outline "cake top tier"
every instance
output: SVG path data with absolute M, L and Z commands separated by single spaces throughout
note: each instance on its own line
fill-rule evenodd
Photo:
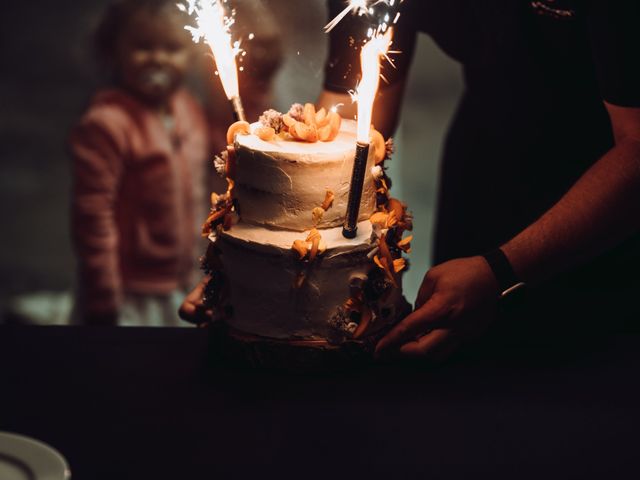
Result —
M 239 207 L 240 216 L 244 222 L 277 230 L 305 231 L 315 227 L 323 229 L 343 225 L 348 202 L 356 148 L 355 121 L 343 121 L 332 141 L 305 142 L 293 140 L 288 133 L 270 136 L 268 140 L 263 140 L 255 132 L 262 127 L 260 123 L 252 125 L 248 134 L 240 134 L 235 137 L 236 166 L 234 195 Z M 374 162 L 374 150 L 371 148 L 365 174 L 359 220 L 367 220 L 375 210 L 376 188 L 371 172 Z M 333 199 L 319 212 L 328 195 Z

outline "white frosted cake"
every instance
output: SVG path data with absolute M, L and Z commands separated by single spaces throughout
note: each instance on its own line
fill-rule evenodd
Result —
M 333 348 L 348 342 L 357 342 L 378 337 L 404 316 L 410 308 L 401 292 L 401 273 L 407 266 L 402 254 L 409 251 L 410 238 L 403 233 L 413 227 L 405 205 L 389 196 L 389 180 L 383 171 L 392 146 L 373 130 L 360 208 L 357 236 L 352 239 L 343 238 L 342 231 L 348 200 L 356 146 L 355 122 L 343 120 L 334 112 L 317 111 L 308 104 L 295 106 L 285 115 L 272 111 L 265 112 L 258 123 L 237 122 L 229 128 L 227 152 L 216 159 L 216 170 L 227 178 L 229 189 L 224 195 L 212 194 L 212 210 L 202 232 L 211 239 L 204 270 L 212 277 L 205 298 L 218 317 L 235 331 L 247 335 L 280 342 L 307 341 Z

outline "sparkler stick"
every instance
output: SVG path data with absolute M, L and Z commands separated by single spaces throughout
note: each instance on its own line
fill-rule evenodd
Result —
M 396 7 L 405 0 L 347 0 L 348 5 L 324 27 L 324 31 L 328 33 L 346 17 L 350 13 L 361 15 L 376 16 L 381 13 L 384 17 L 379 21 L 379 25 L 385 25 L 381 32 L 387 31 L 386 30 L 389 25 L 390 15 L 390 8 Z M 374 12 L 373 8 L 379 4 L 384 4 L 389 8 L 383 8 L 381 12 Z M 395 24 L 399 16 L 397 12 L 396 17 L 392 23 Z
M 369 150 L 369 138 L 373 106 L 379 85 L 380 73 L 380 57 L 386 57 L 391 42 L 393 29 L 389 28 L 384 35 L 376 35 L 362 47 L 361 56 L 362 79 L 357 88 L 358 115 L 357 122 L 356 149 L 346 216 L 342 234 L 346 238 L 355 238 L 357 231 L 357 224 Z
M 227 16 L 223 4 L 227 0 L 187 0 L 187 4 L 178 4 L 179 8 L 191 15 L 196 14 L 196 27 L 188 26 L 184 28 L 191 32 L 194 42 L 199 43 L 202 39 L 210 48 L 216 63 L 217 73 L 221 80 L 225 93 L 233 108 L 236 120 L 246 120 L 239 92 L 236 57 L 240 50 L 240 43 L 232 41 L 230 30 L 235 21 L 233 15 Z

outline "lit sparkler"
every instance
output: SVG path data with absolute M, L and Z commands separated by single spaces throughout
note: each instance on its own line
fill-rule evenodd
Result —
M 234 111 L 237 120 L 246 120 L 239 93 L 236 57 L 241 50 L 239 41 L 233 41 L 229 30 L 235 21 L 232 14 L 227 16 L 223 4 L 227 0 L 186 0 L 186 4 L 178 4 L 178 8 L 186 12 L 190 15 L 195 15 L 196 27 L 188 26 L 184 27 L 192 34 L 193 41 L 198 43 L 203 40 L 210 48 L 216 63 L 217 73 L 221 80 L 226 96 L 232 104 Z
M 347 208 L 347 213 L 343 230 L 343 236 L 347 238 L 355 238 L 357 231 L 357 223 L 369 150 L 369 142 L 373 105 L 379 87 L 380 73 L 380 57 L 388 58 L 388 51 L 392 41 L 393 29 L 389 28 L 385 33 L 376 35 L 362 47 L 361 60 L 362 78 L 357 88 L 357 120 L 356 151 Z
M 348 5 L 333 19 L 324 27 L 325 32 L 331 31 L 344 17 L 350 13 L 356 13 L 360 15 L 363 15 L 367 13 L 369 7 L 368 4 L 370 0 L 349 0 Z
M 345 18 L 349 13 L 356 14 L 360 16 L 366 15 L 373 16 L 375 12 L 374 7 L 379 4 L 384 4 L 391 8 L 403 2 L 405 0 L 348 0 L 346 7 L 324 27 L 324 32 L 329 32 Z M 383 26 L 382 31 L 384 32 L 390 24 L 390 15 L 385 8 L 383 11 L 383 16 L 378 25 Z M 400 16 L 399 12 L 395 14 L 394 19 L 391 23 L 395 24 Z

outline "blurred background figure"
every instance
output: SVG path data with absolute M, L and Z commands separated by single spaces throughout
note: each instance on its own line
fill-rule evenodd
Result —
M 175 309 L 190 285 L 194 263 L 196 204 L 203 201 L 202 171 L 210 152 L 207 125 L 204 112 L 184 87 L 184 79 L 193 54 L 193 45 L 184 27 L 187 20 L 170 0 L 121 0 L 109 6 L 96 34 L 96 48 L 99 58 L 111 69 L 112 85 L 99 91 L 71 135 L 70 144 L 73 161 L 72 214 L 72 237 L 78 260 L 78 277 L 76 315 L 78 323 L 159 326 L 176 324 Z
M 76 271 L 68 228 L 71 179 L 65 143 L 69 130 L 84 110 L 91 95 L 105 83 L 106 75 L 94 68 L 95 60 L 89 39 L 103 15 L 106 2 L 98 0 L 80 2 L 61 0 L 54 3 L 13 2 L 6 7 L 0 20 L 0 48 L 3 60 L 3 88 L 0 94 L 0 206 L 5 224 L 0 251 L 0 305 L 4 320 L 38 323 L 67 323 L 72 301 L 68 291 L 72 288 Z M 234 28 L 242 31 L 242 45 L 247 51 L 239 77 L 241 92 L 249 118 L 255 118 L 265 108 L 287 109 L 294 102 L 315 100 L 322 87 L 328 38 L 322 29 L 328 18 L 325 0 L 311 0 L 297 4 L 280 0 L 229 0 L 236 6 L 238 19 Z M 415 248 L 411 255 L 412 268 L 404 278 L 407 298 L 414 298 L 423 273 L 430 265 L 431 227 L 440 152 L 444 134 L 462 89 L 459 66 L 443 54 L 427 36 L 420 36 L 404 99 L 402 118 L 396 134 L 398 152 L 391 163 L 394 196 L 407 201 L 415 216 Z M 201 50 L 189 65 L 187 82 L 203 101 L 211 124 L 212 154 L 225 145 L 216 140 L 231 121 L 231 111 L 209 57 Z M 214 173 L 208 160 L 204 165 L 203 177 Z M 194 257 L 205 248 L 195 247 Z M 28 21 L 29 35 L 22 34 Z M 249 7 L 244 19 L 243 4 Z M 203 219 L 194 213 L 196 224 Z

